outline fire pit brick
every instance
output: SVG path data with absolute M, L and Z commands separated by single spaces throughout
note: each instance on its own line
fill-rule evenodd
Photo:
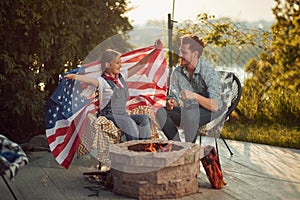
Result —
M 113 192 L 117 194 L 140 199 L 151 199 L 180 198 L 184 196 L 190 195 L 198 192 L 198 185 L 197 176 L 200 172 L 200 146 L 192 143 L 169 141 L 173 147 L 178 147 L 173 150 L 168 152 L 159 152 L 155 153 L 149 152 L 128 150 L 128 147 L 138 144 L 160 143 L 162 144 L 167 142 L 163 141 L 141 140 L 143 141 L 131 141 L 114 145 L 112 145 L 110 149 L 111 167 L 111 172 L 113 179 Z

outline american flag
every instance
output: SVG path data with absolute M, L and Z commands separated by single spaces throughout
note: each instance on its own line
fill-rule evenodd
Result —
M 96 113 L 95 96 L 95 88 L 73 80 L 67 80 L 62 77 L 60 83 L 46 104 L 45 112 L 46 116 L 46 134 L 50 149 L 58 163 L 67 169 L 70 165 L 81 141 L 81 137 L 87 121 L 87 115 L 90 113 Z M 127 82 L 130 97 L 127 103 L 127 109 L 132 109 L 138 106 L 145 105 L 151 105 L 155 111 L 160 107 L 165 105 L 168 73 L 166 61 L 162 47 L 152 46 L 147 47 L 127 52 L 121 55 L 122 67 L 131 70 L 138 65 L 143 65 L 142 69 L 128 79 Z M 101 75 L 99 60 L 73 70 L 67 73 L 74 73 L 81 74 L 92 77 L 97 77 Z

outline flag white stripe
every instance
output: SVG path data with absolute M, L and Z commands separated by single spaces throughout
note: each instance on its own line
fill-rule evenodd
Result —
M 142 90 L 136 89 L 129 89 L 130 96 L 136 96 L 148 94 L 152 94 L 152 96 L 159 94 L 165 94 L 165 91 L 163 90 L 158 90 L 150 88 L 148 89 L 140 89 Z
M 56 121 L 55 125 L 54 127 L 50 129 L 46 129 L 46 136 L 49 137 L 53 135 L 55 135 L 57 129 L 64 128 L 70 126 L 70 125 L 74 119 L 78 116 L 83 109 L 86 109 L 83 107 L 74 114 L 67 119 L 61 120 Z
M 150 79 L 153 80 L 153 78 L 155 75 L 155 74 L 163 62 L 163 58 L 164 56 L 163 51 L 161 51 L 155 60 L 151 68 L 149 75 Z
M 101 71 L 101 65 L 99 64 L 95 65 L 93 65 L 91 66 L 85 67 L 85 71 L 84 69 L 85 73 L 88 73 L 97 72 Z
M 83 109 L 87 109 L 84 107 L 81 109 L 69 118 L 65 120 L 59 120 L 52 129 L 47 129 L 46 132 L 46 136 L 49 137 L 53 135 L 57 132 L 53 131 L 62 128 L 69 127 L 76 116 L 78 116 Z M 62 136 L 57 136 L 54 141 L 53 140 L 49 146 L 51 151 L 56 148 L 56 147 L 62 143 L 64 143 L 60 140 L 62 140 Z M 66 135 L 63 135 L 63 137 L 64 139 Z M 92 104 L 90 105 L 94 107 L 94 105 Z
M 167 68 L 160 78 L 157 84 L 159 87 L 163 87 L 166 86 L 166 81 L 168 78 L 168 74 L 169 70 Z
M 77 135 L 81 128 L 83 124 L 83 122 L 86 118 L 88 112 L 94 109 L 94 107 L 95 106 L 91 105 L 87 107 L 86 108 L 83 114 L 81 115 L 80 116 L 80 120 L 78 124 L 80 124 L 80 126 L 77 126 L 75 125 L 76 128 L 71 137 L 67 143 L 67 144 L 63 150 L 58 154 L 56 158 L 57 162 L 61 164 L 67 157 L 72 147 Z
M 53 142 L 50 144 L 49 145 L 51 151 L 53 151 L 56 147 L 58 145 L 63 143 L 65 139 L 66 135 L 61 135 L 63 136 L 58 136 L 55 138 L 55 142 Z
M 141 55 L 146 55 L 150 53 L 155 49 L 153 48 L 149 49 L 148 51 L 138 52 L 138 51 L 133 54 L 129 54 L 125 56 L 121 56 L 121 62 L 127 62 L 129 60 Z

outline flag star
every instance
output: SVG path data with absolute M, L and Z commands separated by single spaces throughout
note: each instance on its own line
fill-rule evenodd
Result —
M 78 97 L 73 98 L 76 100 L 74 101 L 78 101 Z
M 61 98 L 61 96 L 58 96 L 57 99 L 60 100 Z
M 51 120 L 49 120 L 49 124 L 52 124 L 54 122 Z
M 57 115 L 55 114 L 53 114 L 53 118 L 56 118 Z
M 70 112 L 72 110 L 69 108 L 67 108 L 67 111 Z
M 73 105 L 76 107 L 78 107 L 78 105 L 76 104 Z
M 51 113 L 53 111 L 50 109 L 49 108 L 48 113 Z

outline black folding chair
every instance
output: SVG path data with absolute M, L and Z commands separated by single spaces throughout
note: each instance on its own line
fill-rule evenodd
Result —
M 226 106 L 225 106 L 224 110 L 225 110 L 220 116 L 201 127 L 199 129 L 199 136 L 200 134 L 199 144 L 201 144 L 201 137 L 205 135 L 209 135 L 213 134 L 215 138 L 216 149 L 218 154 L 218 147 L 217 138 L 219 137 L 222 139 L 230 153 L 231 157 L 233 154 L 232 152 L 221 133 L 222 127 L 223 129 L 224 122 L 228 120 L 230 115 L 236 108 L 240 100 L 242 92 L 242 88 L 241 83 L 237 76 L 234 73 L 230 72 L 223 71 L 219 71 L 221 77 L 221 81 L 223 85 L 222 88 L 222 99 Z

